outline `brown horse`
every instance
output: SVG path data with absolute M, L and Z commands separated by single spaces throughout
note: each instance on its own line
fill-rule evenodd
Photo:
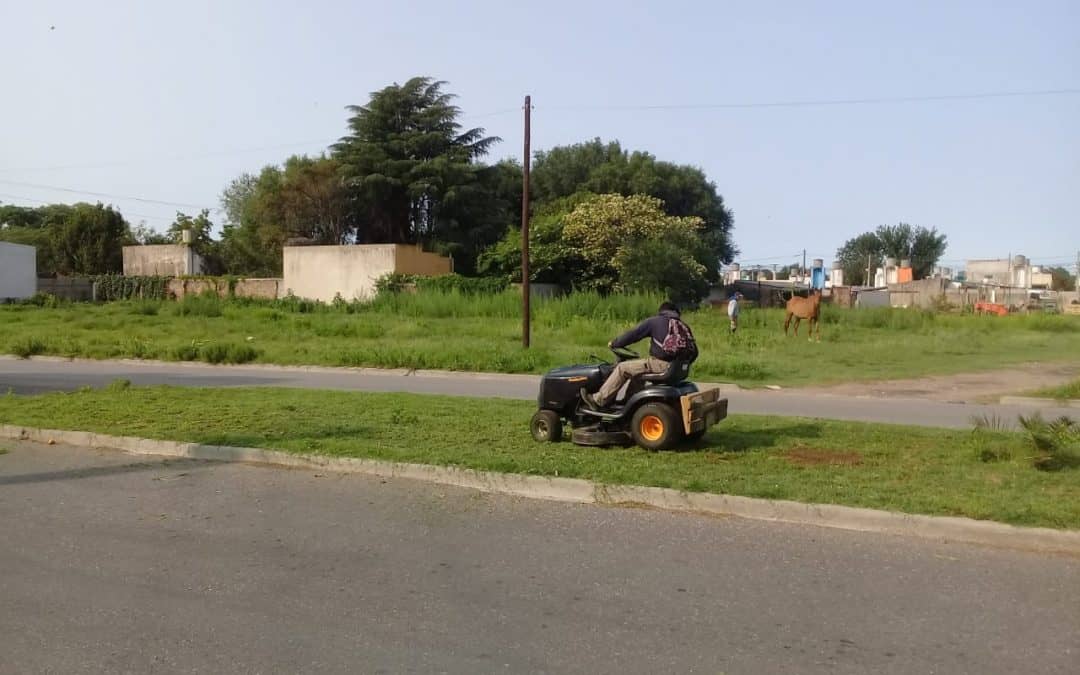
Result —
M 794 296 L 786 302 L 786 316 L 784 324 L 785 335 L 788 335 L 788 328 L 793 317 L 795 318 L 794 336 L 797 336 L 801 319 L 809 319 L 809 338 L 812 342 L 815 325 L 817 329 L 817 341 L 821 341 L 820 328 L 820 313 L 821 293 L 820 289 L 812 289 L 808 297 Z

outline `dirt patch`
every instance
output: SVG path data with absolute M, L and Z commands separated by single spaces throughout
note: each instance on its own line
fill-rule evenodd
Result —
M 913 398 L 962 403 L 979 402 L 996 402 L 998 397 L 1065 384 L 1080 375 L 1080 363 L 1071 362 L 1067 363 L 1033 363 L 1005 369 L 984 372 L 934 376 L 912 379 L 866 382 L 850 382 L 834 385 L 797 388 L 803 392 L 818 392 L 826 394 L 886 398 Z
M 784 453 L 784 457 L 793 465 L 806 467 L 815 466 L 856 466 L 862 463 L 862 455 L 857 452 L 846 452 L 813 448 L 802 446 L 798 446 Z

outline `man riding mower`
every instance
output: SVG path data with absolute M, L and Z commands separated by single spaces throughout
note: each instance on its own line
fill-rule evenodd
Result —
M 719 397 L 719 389 L 701 390 L 687 379 L 691 365 L 698 355 L 696 341 L 674 304 L 664 302 L 656 314 L 608 344 L 617 359 L 615 365 L 596 358 L 596 363 L 555 368 L 542 377 L 538 402 L 540 407 L 531 420 L 531 432 L 536 441 L 553 442 L 561 439 L 564 419 L 572 427 L 571 440 L 576 444 L 597 446 L 637 444 L 649 450 L 666 450 L 683 440 L 699 440 L 708 428 L 726 417 L 728 401 Z M 649 358 L 643 358 L 626 347 L 646 337 L 650 339 Z

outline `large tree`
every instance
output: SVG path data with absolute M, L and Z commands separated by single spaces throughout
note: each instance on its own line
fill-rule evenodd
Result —
M 402 85 L 395 84 L 373 93 L 366 105 L 348 107 L 353 116 L 347 121 L 350 133 L 333 146 L 333 156 L 339 162 L 360 222 L 357 236 L 358 242 L 430 243 L 451 241 L 453 227 L 448 221 L 455 210 L 467 211 L 470 204 L 485 194 L 485 167 L 478 162 L 498 139 L 484 136 L 483 128 L 463 129 L 457 121 L 461 111 L 452 102 L 455 96 L 443 91 L 444 82 L 425 77 L 414 77 Z
M 266 166 L 258 176 L 243 174 L 232 182 L 221 195 L 221 204 L 227 220 L 223 228 L 220 254 L 224 268 L 231 273 L 277 273 L 281 267 L 281 248 L 291 238 L 301 238 L 320 244 L 344 244 L 356 240 L 357 220 L 337 161 L 329 157 L 292 156 L 281 166 Z
M 65 275 L 89 275 L 122 272 L 122 246 L 132 242 L 130 227 L 119 211 L 101 204 L 78 203 L 71 207 L 67 216 L 50 227 L 50 238 L 56 262 L 56 272 Z
M 863 233 L 849 240 L 837 250 L 837 258 L 843 268 L 845 283 L 853 285 L 870 284 L 874 280 L 865 273 L 870 267 L 870 274 L 881 265 L 884 258 L 889 257 L 898 260 L 911 260 L 914 278 L 919 279 L 930 275 L 946 249 L 947 237 L 934 228 L 914 227 L 904 222 L 894 226 L 886 225 L 879 226 L 875 231 Z
M 662 200 L 666 214 L 677 216 L 695 216 L 702 219 L 701 237 L 715 259 L 709 266 L 710 274 L 714 274 L 719 262 L 730 262 L 737 251 L 731 239 L 733 219 L 716 187 L 699 168 L 662 161 L 643 151 L 627 152 L 617 141 L 606 143 L 595 139 L 589 142 L 559 147 L 537 153 L 532 173 L 532 198 L 541 203 L 583 192 L 600 194 L 647 195 Z

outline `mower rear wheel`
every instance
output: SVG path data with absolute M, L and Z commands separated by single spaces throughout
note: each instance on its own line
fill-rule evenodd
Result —
M 560 416 L 556 412 L 549 410 L 538 410 L 533 416 L 530 425 L 531 434 L 534 439 L 539 442 L 557 442 L 561 440 L 562 436 L 562 424 Z
M 677 413 L 672 407 L 663 403 L 652 402 L 641 406 L 634 412 L 631 423 L 631 433 L 635 443 L 644 448 L 651 450 L 666 450 L 675 445 L 683 436 L 681 422 Z

